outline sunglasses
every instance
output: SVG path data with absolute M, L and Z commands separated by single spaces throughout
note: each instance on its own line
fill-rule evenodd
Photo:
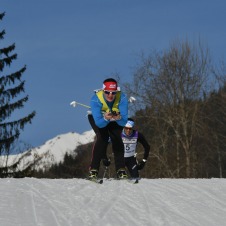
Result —
M 132 130 L 133 128 L 128 127 L 124 127 L 124 129 L 128 130 Z
M 103 92 L 108 95 L 111 93 L 112 95 L 116 95 L 117 92 L 105 91 Z

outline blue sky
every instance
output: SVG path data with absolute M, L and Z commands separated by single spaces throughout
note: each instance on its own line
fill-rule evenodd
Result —
M 0 42 L 0 48 L 4 47 L 15 42 L 16 46 L 15 52 L 18 54 L 18 58 L 10 68 L 12 73 L 26 64 L 27 68 L 23 78 L 26 82 L 25 89 L 30 98 L 23 110 L 16 113 L 16 118 L 29 113 L 34 110 L 38 113 L 32 124 L 26 126 L 20 137 L 24 142 L 33 146 L 37 146 L 58 135 L 74 131 L 80 133 L 91 129 L 86 116 L 86 109 L 79 106 L 75 108 L 70 107 L 70 102 L 74 100 L 88 105 L 94 89 L 102 87 L 102 81 L 116 73 L 120 75 L 122 83 L 131 81 L 133 77 L 133 69 L 139 62 L 139 55 L 142 51 L 147 54 L 154 50 L 160 51 L 168 48 L 171 42 L 177 39 L 195 41 L 199 39 L 209 48 L 214 60 L 225 59 L 226 45 L 226 30 L 225 26 L 226 16 L 226 1 L 222 0 L 174 0 L 170 1 L 166 0 L 94 0 L 41 0 L 37 1 L 25 0 L 18 1 L 0 0 L 1 12 L 5 11 L 6 15 L 0 25 L 0 29 L 6 29 L 5 39 Z

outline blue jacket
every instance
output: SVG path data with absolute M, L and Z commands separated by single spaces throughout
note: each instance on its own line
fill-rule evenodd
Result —
M 100 128 L 106 127 L 112 121 L 106 121 L 103 116 L 102 108 L 102 104 L 103 105 L 99 99 L 96 94 L 94 94 L 91 99 L 91 100 L 90 104 L 93 117 L 96 125 Z M 117 124 L 124 127 L 127 122 L 128 116 L 128 100 L 125 94 L 121 92 L 121 96 L 119 102 L 119 110 L 121 117 L 121 119 L 120 120 L 116 120 L 115 122 L 119 123 Z M 113 102 L 109 102 L 105 99 L 106 102 L 110 109 L 112 108 L 114 101 Z

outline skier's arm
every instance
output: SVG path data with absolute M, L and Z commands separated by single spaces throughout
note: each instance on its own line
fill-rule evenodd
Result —
M 95 123 L 97 127 L 102 128 L 107 126 L 109 122 L 108 120 L 105 120 L 102 112 L 102 103 L 101 103 L 96 95 L 94 95 L 91 100 L 90 104 L 92 113 Z
M 120 126 L 125 126 L 126 122 L 127 124 L 128 116 L 128 100 L 125 94 L 123 93 L 121 93 L 121 97 L 119 105 L 119 109 L 121 118 L 120 119 L 116 121 Z
M 144 154 L 143 159 L 147 160 L 147 159 L 149 155 L 150 150 L 150 146 L 146 139 L 142 133 L 138 132 L 138 142 L 141 143 L 144 149 Z
M 144 167 L 146 163 L 148 156 L 149 156 L 150 146 L 147 141 L 143 135 L 143 134 L 138 132 L 138 139 L 137 141 L 142 144 L 144 149 L 144 153 L 143 160 L 138 163 L 137 168 L 138 170 L 142 170 Z

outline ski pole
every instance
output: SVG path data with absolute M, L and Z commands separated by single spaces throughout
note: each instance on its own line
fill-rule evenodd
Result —
M 103 183 L 103 179 L 105 178 L 106 173 L 108 169 L 108 166 L 106 166 L 104 171 L 102 179 L 98 182 L 101 184 Z
M 69 104 L 73 107 L 77 107 L 75 106 L 78 105 L 88 108 L 90 108 L 90 106 L 84 104 L 74 101 L 73 101 Z
M 86 108 L 90 108 L 90 106 L 80 103 L 76 101 L 73 101 L 69 104 L 73 107 L 76 107 L 78 105 L 82 106 Z M 133 103 L 137 100 L 135 98 L 131 96 L 132 97 L 129 97 L 128 101 L 130 102 L 128 103 Z

